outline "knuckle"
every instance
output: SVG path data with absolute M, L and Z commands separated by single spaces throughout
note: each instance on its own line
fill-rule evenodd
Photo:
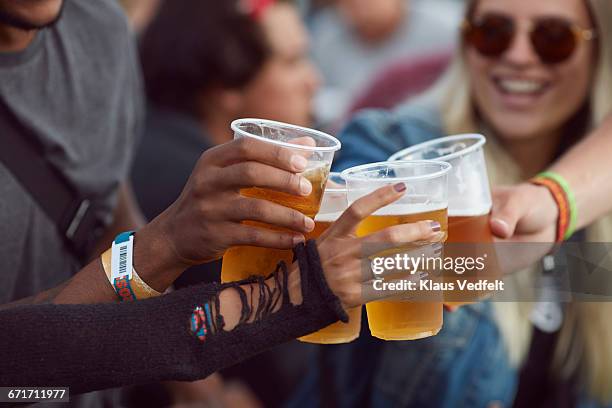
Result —
M 247 157 L 249 154 L 251 150 L 251 141 L 248 137 L 245 137 L 238 139 L 235 141 L 236 151 L 239 157 Z
M 262 239 L 262 233 L 256 228 L 248 228 L 245 233 L 245 236 L 246 242 L 254 244 L 260 243 Z
M 383 239 L 388 242 L 394 244 L 398 243 L 402 240 L 402 236 L 401 232 L 397 229 L 391 228 L 387 228 L 389 229 L 386 229 L 383 235 Z
M 256 200 L 245 200 L 244 209 L 244 214 L 246 218 L 257 220 L 261 220 L 264 219 L 267 213 L 266 208 L 266 203 L 261 202 Z
M 258 180 L 258 169 L 255 163 L 249 162 L 247 163 L 243 163 L 239 166 L 241 166 L 241 173 L 240 177 L 246 182 L 251 184 L 255 184 Z
M 284 172 L 284 187 L 285 187 L 290 191 L 300 192 L 300 176 L 296 174 L 288 172 Z
M 363 207 L 361 203 L 357 202 L 355 202 L 347 211 L 350 217 L 356 219 L 363 219 L 365 216 L 365 212 Z

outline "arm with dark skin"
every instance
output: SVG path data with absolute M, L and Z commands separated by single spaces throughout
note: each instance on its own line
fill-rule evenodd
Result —
M 440 241 L 444 237 L 430 221 L 396 225 L 365 237 L 357 237 L 356 230 L 359 223 L 378 209 L 400 198 L 406 190 L 389 185 L 357 201 L 314 243 L 309 244 L 308 254 L 314 246 L 319 259 L 298 256 L 299 263 L 289 267 L 286 288 L 280 275 L 278 280 L 273 276 L 266 280 L 266 291 L 247 281 L 241 282 L 240 287 L 247 300 L 244 304 L 238 290 L 231 284 L 202 284 L 156 298 L 133 302 L 74 305 L 27 305 L 8 311 L 0 311 L 0 344 L 6 344 L 0 350 L 0 385 L 67 385 L 76 393 L 142 382 L 169 380 L 196 380 L 273 346 L 324 327 L 340 317 L 326 294 L 325 286 L 342 309 L 346 310 L 370 301 L 363 289 L 369 282 L 371 275 L 362 273 L 361 265 L 368 257 L 363 248 L 374 243 L 383 243 L 392 247 L 415 241 Z M 205 340 L 199 341 L 189 333 L 189 318 L 196 305 L 211 304 L 212 321 L 223 315 L 224 325 L 210 328 Z M 269 303 L 274 306 L 268 313 L 252 310 L 245 316 L 244 305 L 259 305 L 259 296 L 277 296 L 282 302 Z M 255 324 L 238 324 L 243 317 Z M 397 293 L 375 295 L 392 297 Z
M 305 239 L 302 235 L 312 230 L 314 222 L 299 212 L 265 200 L 245 197 L 239 194 L 241 188 L 255 186 L 274 189 L 297 195 L 309 195 L 312 189 L 310 182 L 299 174 L 305 168 L 306 160 L 287 149 L 252 139 L 245 138 L 227 143 L 209 150 L 202 155 L 179 198 L 160 215 L 137 231 L 134 247 L 134 266 L 143 280 L 162 293 L 187 267 L 220 258 L 228 247 L 240 245 L 251 245 L 283 249 L 289 249 Z M 52 301 L 56 303 L 95 303 L 116 301 L 116 296 L 108 282 L 97 257 L 67 282 L 42 294 L 3 307 L 10 307 L 16 304 L 35 303 Z M 116 232 L 123 231 L 140 222 L 137 216 L 129 216 L 130 199 L 127 186 L 123 186 L 120 196 L 119 219 L 103 241 L 109 241 Z M 258 221 L 285 228 L 288 232 L 275 232 L 242 224 L 244 220 Z

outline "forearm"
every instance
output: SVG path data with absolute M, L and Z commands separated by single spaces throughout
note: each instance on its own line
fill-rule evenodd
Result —
M 77 393 L 131 384 L 170 380 L 190 381 L 203 378 L 215 371 L 231 365 L 274 346 L 324 327 L 337 319 L 331 309 L 326 307 L 319 293 L 306 289 L 303 304 L 296 306 L 285 300 L 275 309 L 262 314 L 254 324 L 243 324 L 236 326 L 244 304 L 236 299 L 236 289 L 216 283 L 191 287 L 157 298 L 134 302 L 90 305 L 46 305 L 21 307 L 0 313 L 0 345 L 0 385 L 70 386 L 73 393 Z M 205 339 L 201 341 L 190 332 L 190 319 L 196 305 L 213 304 L 219 294 L 219 313 L 225 321 L 225 328 L 215 332 L 209 331 Z M 243 284 L 247 294 L 260 293 L 257 288 Z M 259 304 L 256 298 L 251 304 Z
M 568 182 L 575 196 L 578 210 L 577 228 L 583 228 L 612 210 L 612 183 L 608 180 L 612 172 L 612 160 L 609 156 L 612 152 L 612 115 L 584 140 L 569 151 L 553 165 L 552 170 L 562 175 Z

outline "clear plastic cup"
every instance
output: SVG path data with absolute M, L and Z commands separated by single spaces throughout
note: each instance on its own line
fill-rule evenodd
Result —
M 324 193 L 320 209 L 315 218 L 315 229 L 306 237 L 309 239 L 316 239 L 328 229 L 342 214 L 348 206 L 345 181 L 340 175 L 340 173 L 330 173 L 330 175 Z M 361 325 L 361 306 L 352 309 L 348 311 L 349 319 L 349 323 L 337 322 L 332 324 L 314 333 L 302 337 L 297 339 L 304 342 L 322 344 L 333 344 L 348 343 L 359 337 Z
M 241 190 L 241 195 L 268 200 L 299 211 L 310 217 L 314 217 L 319 210 L 324 188 L 327 181 L 334 154 L 342 146 L 336 138 L 316 130 L 274 121 L 259 119 L 240 119 L 232 122 L 231 127 L 234 132 L 234 138 L 252 138 L 288 149 L 307 158 L 308 162 L 306 170 L 301 174 L 312 183 L 312 193 L 306 197 L 255 187 Z M 228 249 L 224 255 L 223 260 L 221 278 L 223 282 L 235 281 L 243 279 L 253 275 L 269 275 L 275 268 L 279 261 L 292 262 L 292 251 L 248 246 L 240 246 Z M 269 229 L 280 230 L 279 228 L 258 222 L 244 221 L 248 224 Z
M 447 162 L 453 166 L 449 174 L 448 189 L 448 236 L 446 250 L 447 256 L 480 256 L 486 252 L 491 254 L 487 263 L 490 267 L 488 273 L 492 276 L 497 264 L 493 244 L 493 238 L 490 228 L 489 218 L 492 202 L 486 163 L 483 150 L 487 138 L 479 134 L 460 134 L 436 139 L 404 149 L 391 156 L 388 160 L 433 160 Z M 458 300 L 444 302 L 455 306 L 477 301 L 483 294 L 454 291 L 446 293 L 448 298 Z M 449 274 L 446 280 L 454 282 L 458 279 L 477 279 L 475 272 L 472 276 L 458 276 Z
M 447 230 L 448 185 L 447 181 L 451 165 L 447 163 L 436 161 L 394 161 L 362 165 L 345 170 L 342 174 L 347 183 L 348 200 L 349 204 L 383 186 L 403 182 L 408 190 L 399 200 L 377 211 L 359 224 L 357 236 L 365 236 L 394 225 L 429 220 L 440 222 L 442 232 Z M 370 330 L 373 336 L 386 340 L 411 340 L 432 336 L 438 333 L 442 326 L 443 307 L 441 293 L 429 293 L 426 298 L 407 300 L 380 300 L 371 302 L 366 305 Z

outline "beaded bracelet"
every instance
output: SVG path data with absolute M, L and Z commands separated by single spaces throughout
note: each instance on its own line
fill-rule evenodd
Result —
M 561 242 L 570 238 L 576 230 L 577 208 L 574 196 L 566 180 L 560 174 L 548 171 L 539 174 L 529 182 L 533 184 L 546 187 L 552 195 L 559 209 L 559 214 L 557 224 L 557 229 L 556 242 Z

